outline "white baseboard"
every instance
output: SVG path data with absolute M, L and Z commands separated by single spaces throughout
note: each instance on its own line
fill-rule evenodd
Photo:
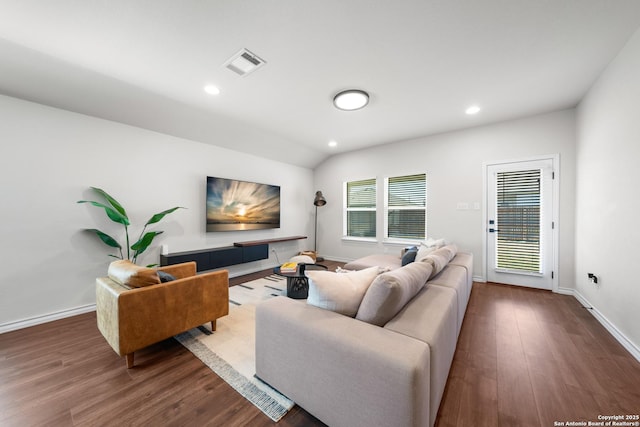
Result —
M 485 277 L 481 276 L 473 276 L 472 279 L 474 282 L 485 283 L 487 282 Z
M 0 324 L 0 334 L 33 326 L 82 314 L 94 311 L 96 310 L 96 305 L 94 304 L 87 305 L 65 310 L 34 317 L 6 323 Z
M 640 363 L 640 348 L 637 346 L 630 340 L 612 323 L 578 291 L 570 288 L 559 288 L 558 293 L 574 296 L 582 306 L 584 306 L 627 351 Z

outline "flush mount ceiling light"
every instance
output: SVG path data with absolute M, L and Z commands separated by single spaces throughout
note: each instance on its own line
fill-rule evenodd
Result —
M 337 146 L 337 142 L 334 140 L 332 140 L 328 142 L 328 146 L 331 147 L 335 147 Z
M 465 113 L 468 115 L 474 115 L 480 112 L 480 107 L 476 105 L 472 105 L 465 110 Z
M 353 90 L 346 90 L 339 93 L 334 97 L 333 102 L 336 108 L 347 111 L 351 111 L 360 109 L 364 107 L 368 104 L 369 100 L 369 96 L 367 92 L 360 90 L 351 89 Z

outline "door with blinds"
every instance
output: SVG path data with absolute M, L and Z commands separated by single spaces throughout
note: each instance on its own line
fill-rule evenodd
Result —
M 487 166 L 487 219 L 487 280 L 492 282 L 531 287 L 551 290 L 553 285 L 554 244 L 553 193 L 554 185 L 553 158 L 533 161 L 491 165 Z

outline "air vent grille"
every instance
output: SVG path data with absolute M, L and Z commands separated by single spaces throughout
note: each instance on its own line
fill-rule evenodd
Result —
M 225 62 L 224 66 L 234 72 L 242 76 L 246 76 L 264 65 L 267 62 L 246 49 L 242 49 Z

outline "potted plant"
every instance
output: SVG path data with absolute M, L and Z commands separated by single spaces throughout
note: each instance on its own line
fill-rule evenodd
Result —
M 103 197 L 106 203 L 87 200 L 81 200 L 76 203 L 88 203 L 104 210 L 109 219 L 124 226 L 126 242 L 126 258 L 123 252 L 123 246 L 114 238 L 98 229 L 87 229 L 87 231 L 95 233 L 105 245 L 119 249 L 119 256 L 110 254 L 109 256 L 120 259 L 128 259 L 135 264 L 139 255 L 143 253 L 152 243 L 155 237 L 163 233 L 163 231 L 146 231 L 148 226 L 159 222 L 167 215 L 179 209 L 186 209 L 182 207 L 174 207 L 153 215 L 145 224 L 136 242 L 130 245 L 129 231 L 130 221 L 124 208 L 118 201 L 102 189 L 94 187 L 90 187 L 94 192 Z M 158 264 L 151 264 L 146 267 L 151 267 Z

